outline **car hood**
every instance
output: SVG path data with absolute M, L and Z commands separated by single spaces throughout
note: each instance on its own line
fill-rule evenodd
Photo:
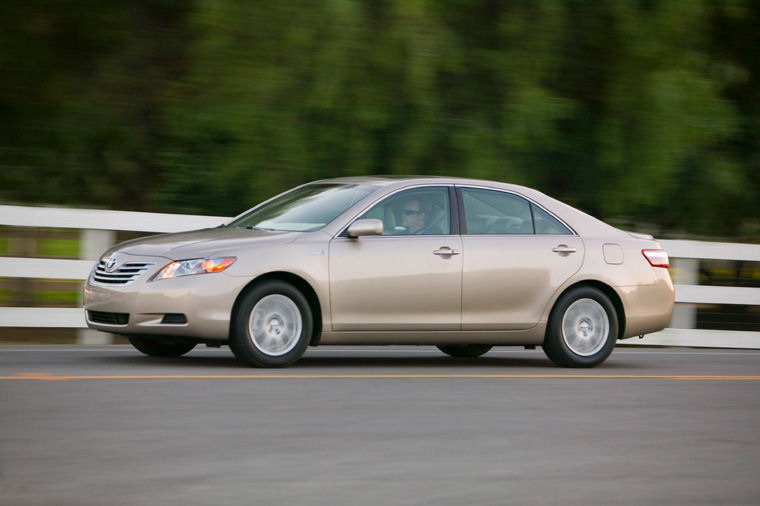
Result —
M 131 255 L 163 257 L 174 260 L 206 257 L 212 255 L 234 252 L 243 248 L 248 248 L 272 242 L 290 242 L 298 236 L 299 232 L 274 231 L 270 230 L 235 228 L 213 228 L 194 231 L 156 235 L 124 242 L 109 250 L 109 254 L 116 251 Z

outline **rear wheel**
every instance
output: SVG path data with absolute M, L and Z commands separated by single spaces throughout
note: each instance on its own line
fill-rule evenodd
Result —
M 557 302 L 550 316 L 543 346 L 546 355 L 556 364 L 567 367 L 592 367 L 603 363 L 613 350 L 618 336 L 618 317 L 612 302 L 602 291 L 590 286 L 583 286 L 571 290 L 563 295 Z
M 475 358 L 481 356 L 489 351 L 493 347 L 490 345 L 468 345 L 445 345 L 437 346 L 438 349 L 444 353 L 453 357 L 462 358 Z
M 131 337 L 127 338 L 135 348 L 146 355 L 158 357 L 178 357 L 192 350 L 197 344 L 193 342 L 174 342 L 158 339 Z
M 286 367 L 296 362 L 306 350 L 312 333 L 313 323 L 310 307 L 307 300 L 300 291 L 288 283 L 277 280 L 269 280 L 255 286 L 242 297 L 235 309 L 230 346 L 236 357 L 249 365 L 260 367 Z

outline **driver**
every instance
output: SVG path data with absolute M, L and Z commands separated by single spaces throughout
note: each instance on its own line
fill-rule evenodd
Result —
M 404 205 L 402 220 L 402 224 L 406 229 L 408 234 L 419 234 L 426 226 L 429 214 L 427 207 L 419 197 L 411 197 Z

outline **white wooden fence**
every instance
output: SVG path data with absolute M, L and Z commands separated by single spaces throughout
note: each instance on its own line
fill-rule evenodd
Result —
M 81 236 L 81 259 L 73 260 L 8 257 L 0 257 L 0 277 L 15 278 L 35 278 L 65 280 L 85 280 L 99 255 L 115 242 L 115 231 L 137 231 L 149 233 L 184 231 L 219 225 L 227 217 L 146 213 L 100 210 L 70 209 L 0 205 L 0 225 L 19 227 L 43 227 L 79 229 Z M 701 286 L 697 284 L 699 261 L 705 259 L 760 261 L 760 245 L 679 240 L 660 240 L 671 259 L 671 269 L 676 275 L 676 306 L 670 328 L 638 339 L 624 340 L 622 344 L 742 348 L 760 349 L 760 332 L 718 331 L 696 329 L 696 304 L 725 304 L 760 305 L 760 288 L 712 286 Z M 80 342 L 103 342 L 103 334 L 87 330 L 82 308 L 34 308 L 0 307 L 0 327 L 80 328 Z

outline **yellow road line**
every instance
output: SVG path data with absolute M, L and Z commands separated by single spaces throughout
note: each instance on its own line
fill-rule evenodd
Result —
M 697 380 L 760 381 L 760 376 L 742 375 L 627 375 L 597 374 L 251 374 L 229 375 L 81 375 L 59 376 L 48 373 L 19 373 L 12 376 L 0 376 L 0 380 L 32 380 L 55 381 L 82 380 L 129 380 L 192 379 L 655 379 L 678 380 Z

